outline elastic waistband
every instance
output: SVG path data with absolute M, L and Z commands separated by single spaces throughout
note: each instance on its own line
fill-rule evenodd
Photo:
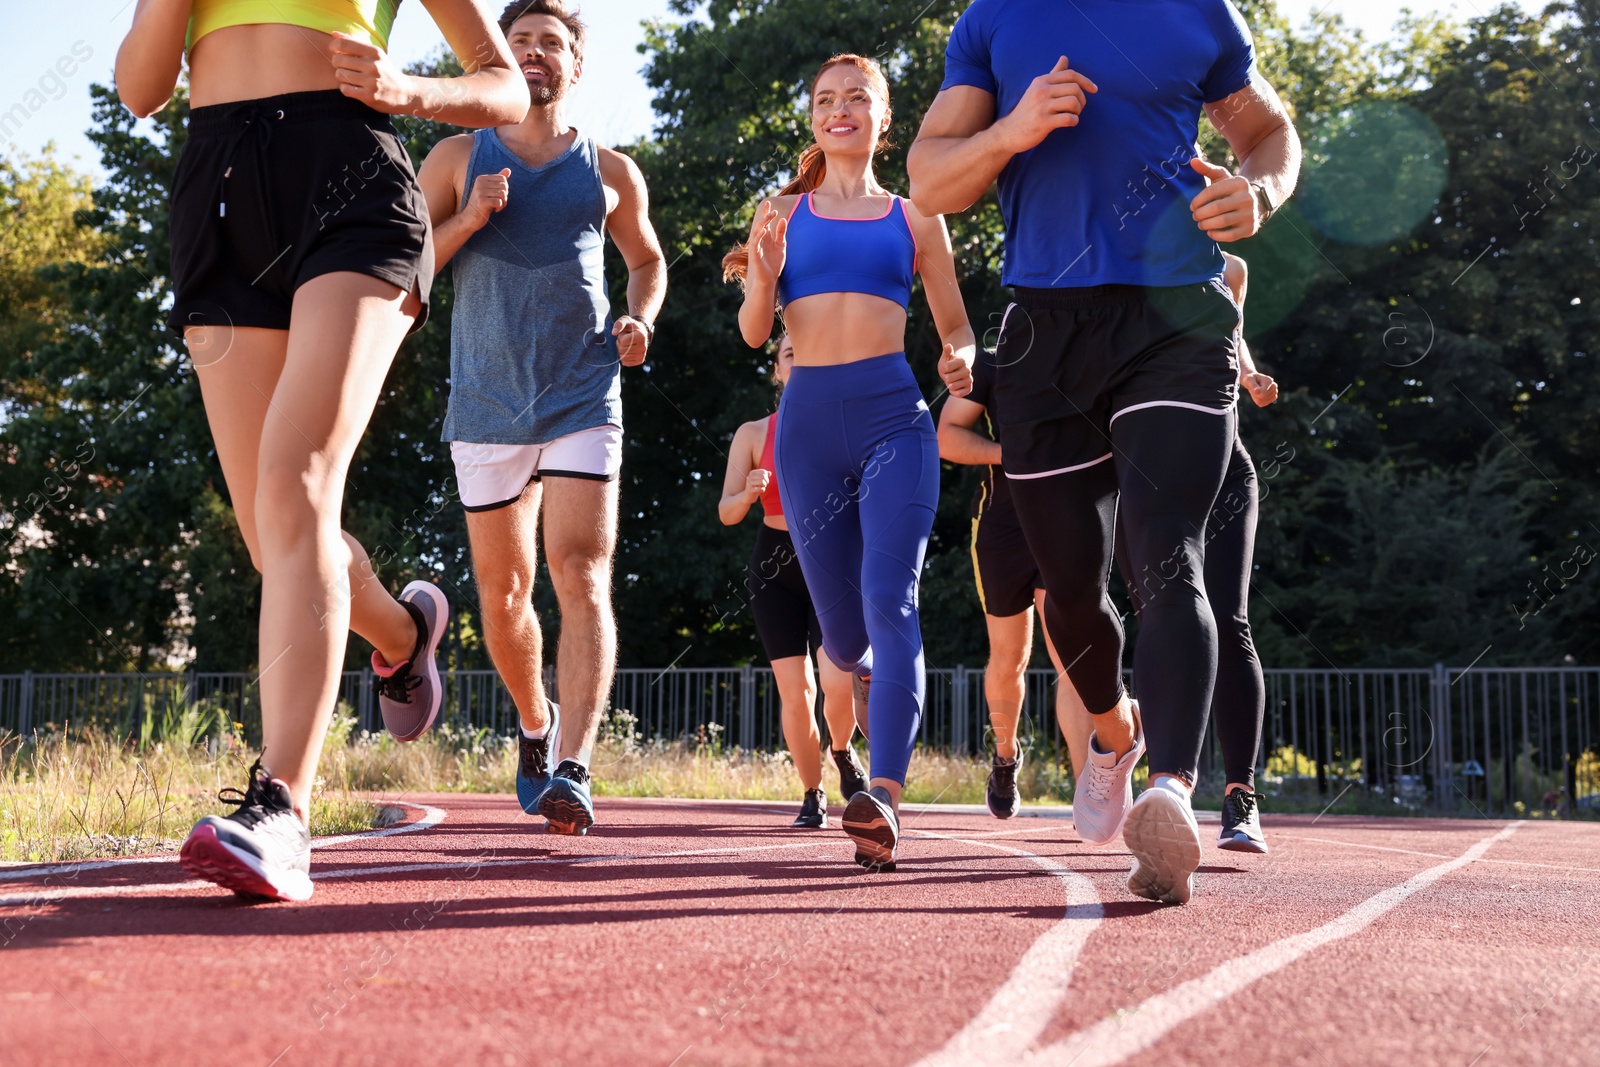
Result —
M 1026 307 L 1044 309 L 1069 309 L 1135 302 L 1144 299 L 1157 290 L 1151 287 L 1123 284 L 1107 284 L 1085 287 L 1046 288 L 1012 287 L 1016 303 Z
M 839 401 L 919 389 L 903 352 L 895 352 L 842 364 L 818 366 L 793 365 L 783 398 L 791 402 L 808 402 Z
M 190 137 L 235 133 L 243 123 L 259 118 L 286 124 L 334 120 L 357 121 L 379 129 L 392 129 L 390 117 L 373 109 L 361 101 L 345 96 L 338 89 L 291 93 L 193 108 L 188 119 Z

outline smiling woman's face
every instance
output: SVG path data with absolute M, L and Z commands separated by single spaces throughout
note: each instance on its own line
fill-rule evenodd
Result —
M 779 385 L 786 385 L 794 362 L 794 346 L 789 336 L 786 332 L 780 340 L 774 363 L 773 376 Z
M 879 136 L 888 128 L 888 102 L 873 88 L 867 75 L 851 63 L 838 63 L 824 70 L 816 80 L 812 97 L 812 124 L 814 137 L 825 152 L 873 153 Z

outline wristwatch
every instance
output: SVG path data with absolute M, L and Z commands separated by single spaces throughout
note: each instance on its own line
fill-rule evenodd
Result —
M 646 333 L 646 338 L 647 344 L 653 343 L 653 338 L 655 330 L 654 324 L 638 316 L 629 314 L 623 317 L 630 319 L 643 327 Z
M 1249 184 L 1255 198 L 1261 218 L 1262 226 L 1269 219 L 1276 209 L 1276 205 L 1273 201 L 1269 190 L 1265 183 L 1258 180 L 1251 180 Z

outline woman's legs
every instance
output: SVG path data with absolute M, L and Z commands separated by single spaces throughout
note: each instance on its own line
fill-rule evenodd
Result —
M 842 751 L 852 742 L 856 726 L 853 705 L 853 675 L 833 663 L 830 658 L 819 649 L 817 659 L 820 687 L 824 698 L 823 714 L 828 726 L 831 748 L 835 751 Z
M 318 276 L 297 289 L 283 367 L 264 417 L 258 455 L 255 520 L 263 579 L 260 649 L 264 763 L 288 785 L 297 811 L 305 818 L 325 730 L 334 705 L 352 611 L 351 565 L 356 561 L 339 525 L 347 469 L 370 418 L 392 358 L 421 306 L 414 296 L 366 275 L 342 272 Z
M 803 787 L 807 791 L 820 788 L 822 777 L 820 753 L 820 738 L 814 718 L 814 686 L 809 657 L 803 655 L 773 660 L 771 664 L 781 703 L 781 720 L 785 740 Z
M 260 542 L 256 526 L 256 493 L 262 431 L 284 367 L 290 332 L 253 328 L 193 327 L 185 332 L 191 358 L 196 369 L 213 437 L 240 530 L 256 570 L 262 570 Z M 350 582 L 350 628 L 369 641 L 390 664 L 410 657 L 416 638 L 416 624 L 379 580 L 364 548 L 347 533 L 342 536 L 351 553 Z
M 886 788 L 896 809 L 920 724 L 925 691 L 925 670 L 918 604 L 919 581 L 938 495 L 938 450 L 930 416 L 924 411 L 914 423 L 887 438 L 872 454 L 883 457 L 871 482 L 864 481 L 859 503 L 863 546 L 860 580 L 866 627 L 873 660 L 873 681 L 869 703 L 871 750 L 871 786 Z

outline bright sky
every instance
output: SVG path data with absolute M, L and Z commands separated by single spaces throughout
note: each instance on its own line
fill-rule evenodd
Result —
M 83 134 L 92 121 L 88 87 L 93 80 L 109 84 L 115 52 L 132 19 L 135 0 L 4 0 L 6 9 L 0 51 L 0 152 L 36 155 L 53 140 L 61 157 L 99 175 L 97 152 Z M 666 0 L 580 0 L 591 28 L 584 79 L 570 97 L 572 122 L 606 144 L 623 144 L 649 132 L 652 124 L 651 95 L 640 73 L 646 58 L 637 52 L 644 19 L 668 16 Z M 1375 39 L 1386 37 L 1399 9 L 1393 0 L 1279 0 L 1280 7 L 1297 26 L 1316 10 L 1334 11 Z M 444 43 L 419 0 L 407 0 L 401 7 L 391 42 L 391 51 L 405 63 L 430 54 Z M 1464 19 L 1489 11 L 1490 0 L 1412 0 L 1412 10 L 1445 12 Z M 17 127 L 15 104 L 32 113 Z M 1537 11 L 1543 0 L 1518 0 L 1526 8 Z M 497 11 L 499 0 L 482 0 Z

